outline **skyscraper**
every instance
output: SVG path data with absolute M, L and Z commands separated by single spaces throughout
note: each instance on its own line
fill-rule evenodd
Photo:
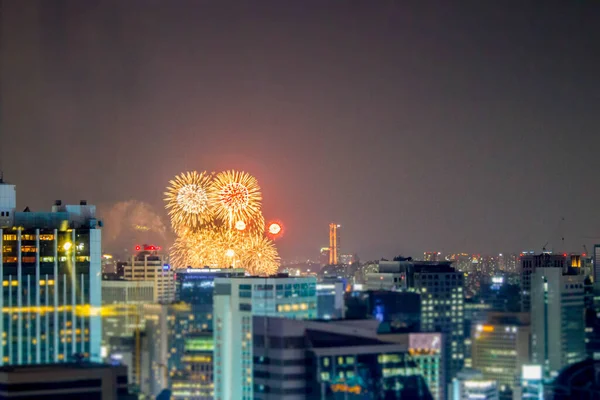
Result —
M 0 351 L 0 364 L 37 364 L 69 361 L 75 353 L 93 361 L 100 361 L 101 329 L 100 311 L 101 303 L 101 224 L 95 217 L 95 207 L 82 200 L 79 205 L 64 205 L 57 200 L 51 212 L 15 212 L 16 198 L 16 186 L 0 183 L 0 246 L 2 253 L 0 260 L 0 274 L 2 278 L 3 294 L 0 298 L 2 313 L 0 320 L 0 331 L 4 336 Z
M 532 344 L 533 362 L 542 365 L 546 377 L 559 372 L 563 367 L 582 360 L 586 357 L 585 338 L 584 293 L 584 277 L 580 275 L 564 275 L 560 268 L 540 268 L 531 275 L 531 286 Z
M 154 246 L 146 246 L 142 248 L 138 246 L 139 252 L 131 257 L 127 264 L 124 265 L 124 279 L 131 281 L 149 281 L 154 283 L 154 302 L 159 302 L 166 303 L 174 301 L 175 297 L 175 271 L 170 268 L 165 262 L 165 257 L 157 253 Z M 153 250 L 146 250 L 149 248 Z
M 485 323 L 474 325 L 471 336 L 473 345 L 472 352 L 472 367 L 482 372 L 484 378 L 497 380 L 501 391 L 515 388 L 519 382 L 522 366 L 530 363 L 530 322 L 529 313 L 508 313 L 490 312 Z
M 317 314 L 316 277 L 290 277 L 284 274 L 271 277 L 236 277 L 215 279 L 214 300 L 214 344 L 215 348 L 214 363 L 214 394 L 216 400 L 249 400 L 254 398 L 253 371 L 253 316 L 275 316 L 296 319 L 315 319 Z
M 334 223 L 330 223 L 329 228 L 329 251 L 330 249 L 329 258 L 329 264 L 333 265 L 339 263 L 340 249 L 340 231 L 341 225 Z
M 538 269 L 554 268 L 560 270 L 561 275 L 566 266 L 566 255 L 558 254 L 543 253 L 541 254 L 522 254 L 520 262 L 521 268 L 520 272 L 521 276 L 522 300 L 522 312 L 529 312 L 531 307 L 531 275 Z
M 594 283 L 600 283 L 600 245 L 596 244 L 595 246 L 594 244 L 593 257 L 593 275 Z

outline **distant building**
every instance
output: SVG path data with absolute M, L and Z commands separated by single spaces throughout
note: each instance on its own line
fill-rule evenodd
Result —
M 0 365 L 57 363 L 70 361 L 76 353 L 91 361 L 101 361 L 101 320 L 98 311 L 101 305 L 101 222 L 95 217 L 96 207 L 82 200 L 79 205 L 62 205 L 62 201 L 56 201 L 51 212 L 15 212 L 16 192 L 14 185 L 3 184 L 0 179 L 0 248 L 2 252 L 0 259 L 0 273 L 2 280 L 0 331 L 4 336 L 0 349 Z
M 151 281 L 102 280 L 102 287 L 103 320 L 102 337 L 103 346 L 110 347 L 110 338 L 117 337 L 132 337 L 137 329 L 143 329 L 144 325 L 143 306 L 145 304 L 154 302 L 155 298 L 154 293 L 155 284 Z
M 375 319 L 382 323 L 381 327 L 393 332 L 419 332 L 421 327 L 421 299 L 419 294 L 414 292 L 384 291 L 358 291 L 346 293 L 346 317 L 350 319 L 365 319 L 370 318 Z
M 170 304 L 148 304 L 144 306 L 144 316 L 146 320 L 146 327 L 145 332 L 149 346 L 149 377 L 143 381 L 141 386 L 142 392 L 156 396 L 162 390 L 169 387 L 170 379 L 182 370 L 182 358 L 185 353 L 185 339 L 189 334 L 194 318 L 189 305 L 184 303 L 174 303 Z
M 545 377 L 551 377 L 567 366 L 580 361 L 586 358 L 585 337 L 584 294 L 584 277 L 579 275 L 563 275 L 561 268 L 539 268 L 531 276 L 531 285 L 532 345 L 533 363 L 542 365 Z
M 499 398 L 498 386 L 496 380 L 485 379 L 481 373 L 481 372 L 473 370 L 463 370 L 458 373 L 456 377 L 452 381 L 451 395 L 450 400 L 498 400 Z
M 341 254 L 339 257 L 339 263 L 344 265 L 348 265 L 352 264 L 354 260 L 354 256 L 351 254 Z
M 317 293 L 317 318 L 322 319 L 344 319 L 345 309 L 344 297 L 346 284 L 344 280 L 336 277 L 334 278 L 327 278 L 318 283 L 316 287 Z
M 596 284 L 600 284 L 600 244 L 596 244 L 595 246 L 594 244 L 593 255 L 593 282 Z
M 561 254 L 541 253 L 543 254 L 523 254 L 520 259 L 521 271 L 520 269 L 522 292 L 522 312 L 529 312 L 531 308 L 531 276 L 535 271 L 539 269 L 554 268 L 560 270 L 561 272 L 566 271 L 566 256 Z
M 514 388 L 519 382 L 523 365 L 530 363 L 530 318 L 529 313 L 510 313 L 490 312 L 484 324 L 474 325 L 471 336 L 473 345 L 472 350 L 472 365 L 474 369 L 481 371 L 483 378 L 497 381 L 500 391 L 505 392 Z
M 314 319 L 317 315 L 316 277 L 290 277 L 284 274 L 269 277 L 236 277 L 215 279 L 214 300 L 214 341 L 215 345 L 214 366 L 215 400 L 253 400 L 255 387 L 252 370 L 253 356 L 252 317 L 258 315 L 275 316 L 296 319 Z
M 175 300 L 175 273 L 165 261 L 165 257 L 154 251 L 141 250 L 138 254 L 132 256 L 126 265 L 124 265 L 124 280 L 135 281 L 149 281 L 154 283 L 154 294 L 155 298 L 154 302 L 168 303 Z
M 323 267 L 329 264 L 330 258 L 330 251 L 329 247 L 324 247 L 320 249 L 320 253 L 319 260 L 321 267 Z
M 237 277 L 244 277 L 245 273 L 245 269 L 240 269 L 228 268 L 224 269 L 216 268 L 189 268 L 178 270 L 176 276 L 176 301 L 184 302 L 190 306 L 194 318 L 190 330 L 193 332 L 213 332 L 213 302 L 214 282 L 216 278 Z
M 340 231 L 341 225 L 334 223 L 330 223 L 329 228 L 329 251 L 330 249 L 329 258 L 329 265 L 335 265 L 341 263 L 339 258 L 341 254 L 340 251 Z
M 189 334 L 185 339 L 184 353 L 182 359 L 182 370 L 177 373 L 171 380 L 172 395 L 171 399 L 176 400 L 186 400 L 190 399 L 199 400 L 212 400 L 214 396 L 213 369 L 213 352 L 214 348 L 212 332 Z
M 421 329 L 425 332 L 440 332 L 444 334 L 445 360 L 447 373 L 446 378 L 448 385 L 453 376 L 463 368 L 465 356 L 464 331 L 464 275 L 453 268 L 450 261 L 438 262 L 410 261 L 379 261 L 379 273 L 367 274 L 367 288 L 373 288 L 377 285 L 373 282 L 383 282 L 381 289 L 386 290 L 404 290 L 419 293 L 421 298 Z
M 8 399 L 47 399 L 78 400 L 82 399 L 91 400 L 132 400 L 136 397 L 129 394 L 128 387 L 127 368 L 123 366 L 117 366 L 95 363 L 78 363 L 49 364 L 45 365 L 21 365 L 7 366 L 0 368 L 0 374 L 1 398 Z
M 424 256 L 423 260 L 426 261 L 431 261 L 435 262 L 439 261 L 443 261 L 442 258 L 441 252 L 424 252 Z
M 343 399 L 358 398 L 381 399 L 433 399 L 419 365 L 411 355 L 410 334 L 405 334 L 395 342 L 386 342 L 379 337 L 374 329 L 362 326 L 368 321 L 342 321 L 318 322 L 254 316 L 253 321 L 253 380 L 255 387 L 254 398 L 264 400 L 311 399 Z M 440 366 L 438 349 L 423 349 L 438 357 L 436 365 Z

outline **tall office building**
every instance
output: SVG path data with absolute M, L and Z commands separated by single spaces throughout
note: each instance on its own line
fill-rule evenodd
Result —
M 542 268 L 535 271 L 531 276 L 531 285 L 532 345 L 533 363 L 542 365 L 546 377 L 552 376 L 568 365 L 586 359 L 585 336 L 584 300 L 584 278 L 580 275 L 564 275 L 560 268 Z
M 329 262 L 330 258 L 330 248 L 328 247 L 324 247 L 320 249 L 319 260 L 322 267 L 327 265 L 331 262 Z
M 339 264 L 339 258 L 341 254 L 340 251 L 340 231 L 341 225 L 333 223 L 330 223 L 329 228 L 329 264 L 332 265 Z
M 110 340 L 114 337 L 132 337 L 137 329 L 143 329 L 144 325 L 143 308 L 143 304 L 155 302 L 154 289 L 154 282 L 146 281 L 103 280 L 102 285 L 103 322 L 102 343 L 110 351 Z
M 431 334 L 410 334 L 394 335 L 392 342 L 377 334 L 377 323 L 368 320 L 356 321 L 304 321 L 279 318 L 255 316 L 253 320 L 253 363 L 254 399 L 260 400 L 337 399 L 432 399 L 431 389 L 428 385 L 427 377 L 434 379 L 439 376 L 440 346 L 439 336 L 432 341 Z M 416 359 L 423 353 L 438 361 L 430 365 L 436 369 L 425 373 Z M 416 342 L 412 335 L 420 337 Z
M 465 355 L 464 346 L 464 275 L 453 268 L 450 261 L 438 262 L 412 261 L 379 261 L 379 272 L 367 274 L 367 288 L 377 287 L 377 283 L 383 282 L 381 289 L 388 290 L 389 286 L 396 290 L 405 290 L 419 293 L 421 298 L 421 329 L 425 332 L 439 332 L 443 333 L 445 359 L 446 383 L 450 383 L 455 374 L 463 368 Z
M 154 302 L 167 303 L 174 301 L 175 297 L 175 273 L 165 261 L 165 257 L 156 251 L 154 246 L 145 246 L 145 248 L 140 250 L 137 254 L 132 256 L 128 263 L 124 265 L 124 280 L 133 281 L 149 281 L 154 283 Z M 153 250 L 146 250 L 150 248 Z
M 538 269 L 542 269 L 553 268 L 561 271 L 561 274 L 566 268 L 566 255 L 560 254 L 543 253 L 541 254 L 521 254 L 520 263 L 521 268 L 520 272 L 521 278 L 522 300 L 522 312 L 529 312 L 531 308 L 531 275 Z
M 595 246 L 594 244 L 593 255 L 593 280 L 595 284 L 600 284 L 600 244 L 596 244 Z
M 472 366 L 483 373 L 483 378 L 497 381 L 501 392 L 505 392 L 514 389 L 519 383 L 522 367 L 530 362 L 530 322 L 529 313 L 510 313 L 490 312 L 484 323 L 474 325 L 471 336 L 472 340 Z
M 213 371 L 213 351 L 214 349 L 212 332 L 203 332 L 188 335 L 185 339 L 184 353 L 181 361 L 182 369 L 171 379 L 172 400 L 212 400 L 214 396 Z
M 238 277 L 243 277 L 245 274 L 245 270 L 240 268 L 236 269 L 232 268 L 223 269 L 207 268 L 187 268 L 178 270 L 176 276 L 176 301 L 183 302 L 189 305 L 194 318 L 190 330 L 192 332 L 213 332 L 213 302 L 214 282 L 215 278 Z
M 271 277 L 248 277 L 216 278 L 214 293 L 214 313 L 215 317 L 214 334 L 215 351 L 214 362 L 215 400 L 249 400 L 254 398 L 253 371 L 253 346 L 252 333 L 253 327 L 252 316 L 276 316 L 294 319 L 315 319 L 317 314 L 316 277 L 289 277 L 286 273 Z
M 101 303 L 101 223 L 95 218 L 95 207 L 83 201 L 78 205 L 64 205 L 58 200 L 50 212 L 15 212 L 16 198 L 16 186 L 0 183 L 0 247 L 2 254 L 0 261 L 0 273 L 2 280 L 0 331 L 4 335 L 0 351 L 0 365 L 11 364 L 36 364 L 69 361 L 75 353 L 93 361 L 100 361 L 101 333 L 101 322 L 99 314 Z

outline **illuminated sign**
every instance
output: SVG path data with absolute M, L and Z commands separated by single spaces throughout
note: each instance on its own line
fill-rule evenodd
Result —
M 494 327 L 490 325 L 477 325 L 477 331 L 482 332 L 494 332 Z
M 138 245 L 136 245 L 135 248 L 136 251 L 157 251 L 161 250 L 161 246 L 147 245 L 142 245 L 144 246 Z
M 418 352 L 423 350 L 430 351 L 436 351 L 436 352 L 441 350 L 441 334 L 437 333 L 416 333 L 412 334 L 409 334 L 409 349 L 413 350 Z
M 541 380 L 542 378 L 542 369 L 541 365 L 523 365 L 522 368 L 522 379 L 525 380 Z
M 503 284 L 504 280 L 504 278 L 500 276 L 496 277 L 492 277 L 492 283 L 497 284 Z
M 357 395 L 362 393 L 362 389 L 361 386 L 357 385 L 353 385 L 351 386 L 347 384 L 343 383 L 338 383 L 336 384 L 332 384 L 330 387 L 332 391 L 337 393 L 338 392 L 346 393 L 357 394 Z

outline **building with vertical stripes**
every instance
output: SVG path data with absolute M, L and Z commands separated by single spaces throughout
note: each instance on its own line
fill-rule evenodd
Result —
M 75 358 L 100 361 L 101 329 L 100 309 L 101 303 L 101 224 L 95 217 L 95 207 L 82 200 L 79 205 L 62 205 L 62 201 L 56 201 L 51 212 L 30 212 L 28 208 L 21 212 L 16 212 L 16 186 L 0 182 L 0 247 L 2 254 L 0 261 L 0 275 L 2 279 L 2 293 L 0 297 L 2 344 L 0 348 L 0 365 L 36 364 L 66 362 Z

